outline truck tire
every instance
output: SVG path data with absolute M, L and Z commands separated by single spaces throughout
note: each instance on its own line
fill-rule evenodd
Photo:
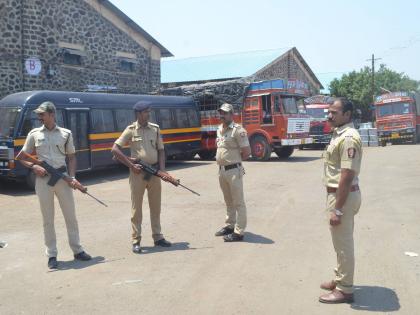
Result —
M 286 146 L 275 150 L 276 155 L 281 159 L 285 159 L 291 156 L 294 150 L 294 147 L 292 146 Z
M 30 188 L 32 190 L 36 189 L 35 188 L 35 184 L 36 176 L 32 171 L 29 171 L 25 178 L 25 182 L 28 188 Z
M 201 151 L 198 153 L 199 157 L 203 160 L 210 160 L 214 159 L 216 155 L 216 151 L 214 150 L 208 150 L 204 151 Z
M 250 141 L 251 151 L 252 157 L 256 160 L 262 161 L 266 161 L 270 158 L 272 150 L 270 145 L 265 137 L 263 136 L 257 135 L 259 136 L 252 137 Z

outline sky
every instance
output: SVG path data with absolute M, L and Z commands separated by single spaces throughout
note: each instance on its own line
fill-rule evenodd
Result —
M 214 0 L 210 1 L 186 0 L 110 0 L 115 5 L 151 35 L 174 55 L 176 59 L 259 50 L 266 50 L 287 47 L 296 47 L 314 72 L 322 76 L 340 77 L 342 74 L 371 65 L 370 59 L 372 54 L 381 59 L 376 61 L 376 67 L 383 63 L 393 70 L 407 74 L 411 79 L 420 80 L 420 0 L 373 0 L 369 1 L 357 0 L 328 1 L 324 0 L 313 1 L 307 0 L 294 1 L 272 0 Z

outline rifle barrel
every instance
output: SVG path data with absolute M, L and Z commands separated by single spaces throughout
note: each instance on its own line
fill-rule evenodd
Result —
M 89 196 L 95 200 L 99 203 L 106 207 L 108 207 L 108 205 L 107 205 L 103 202 L 86 191 L 83 193 L 85 193 Z

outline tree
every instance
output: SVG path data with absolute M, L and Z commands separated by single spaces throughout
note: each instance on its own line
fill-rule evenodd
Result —
M 332 96 L 341 96 L 350 99 L 362 112 L 362 121 L 371 120 L 371 115 L 370 106 L 372 103 L 372 88 L 371 84 L 372 80 L 371 71 L 370 67 L 365 67 L 358 71 L 353 71 L 344 75 L 339 79 L 334 79 L 330 84 L 330 91 Z M 387 68 L 384 64 L 381 64 L 378 71 L 375 74 L 375 95 L 383 94 L 382 88 L 392 91 L 420 91 L 420 81 L 413 80 L 403 73 L 399 73 Z

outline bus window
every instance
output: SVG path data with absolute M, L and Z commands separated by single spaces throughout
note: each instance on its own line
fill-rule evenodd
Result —
M 115 114 L 117 126 L 117 131 L 124 131 L 127 126 L 132 124 L 135 120 L 135 116 L 133 110 L 121 109 L 117 109 L 116 111 L 115 109 Z
M 175 113 L 176 117 L 177 125 L 178 128 L 184 128 L 189 127 L 189 123 L 187 111 L 184 109 L 175 109 Z
M 115 130 L 113 115 L 112 110 L 102 109 L 93 109 L 91 112 L 91 123 L 92 131 L 95 133 L 103 133 L 116 131 Z
M 25 117 L 23 123 L 22 129 L 19 135 L 22 136 L 27 136 L 28 132 L 35 128 L 41 127 L 41 124 L 37 117 L 37 114 L 33 112 L 33 109 L 28 109 L 30 110 L 26 111 Z M 56 114 L 56 124 L 61 127 L 65 127 L 64 120 L 64 111 L 61 109 L 57 109 Z
M 158 110 L 160 122 L 160 127 L 163 129 L 168 129 L 175 128 L 172 116 L 171 110 L 169 109 L 160 109 Z
M 154 110 L 152 109 L 150 113 L 150 118 L 149 120 L 152 124 L 153 123 L 157 124 L 156 115 L 156 110 Z
M 7 137 L 12 135 L 12 132 L 16 126 L 16 122 L 20 109 L 15 107 L 13 108 L 0 108 L 0 137 Z
M 200 119 L 199 119 L 197 111 L 193 109 L 188 109 L 187 111 L 190 124 L 190 127 L 200 127 Z

